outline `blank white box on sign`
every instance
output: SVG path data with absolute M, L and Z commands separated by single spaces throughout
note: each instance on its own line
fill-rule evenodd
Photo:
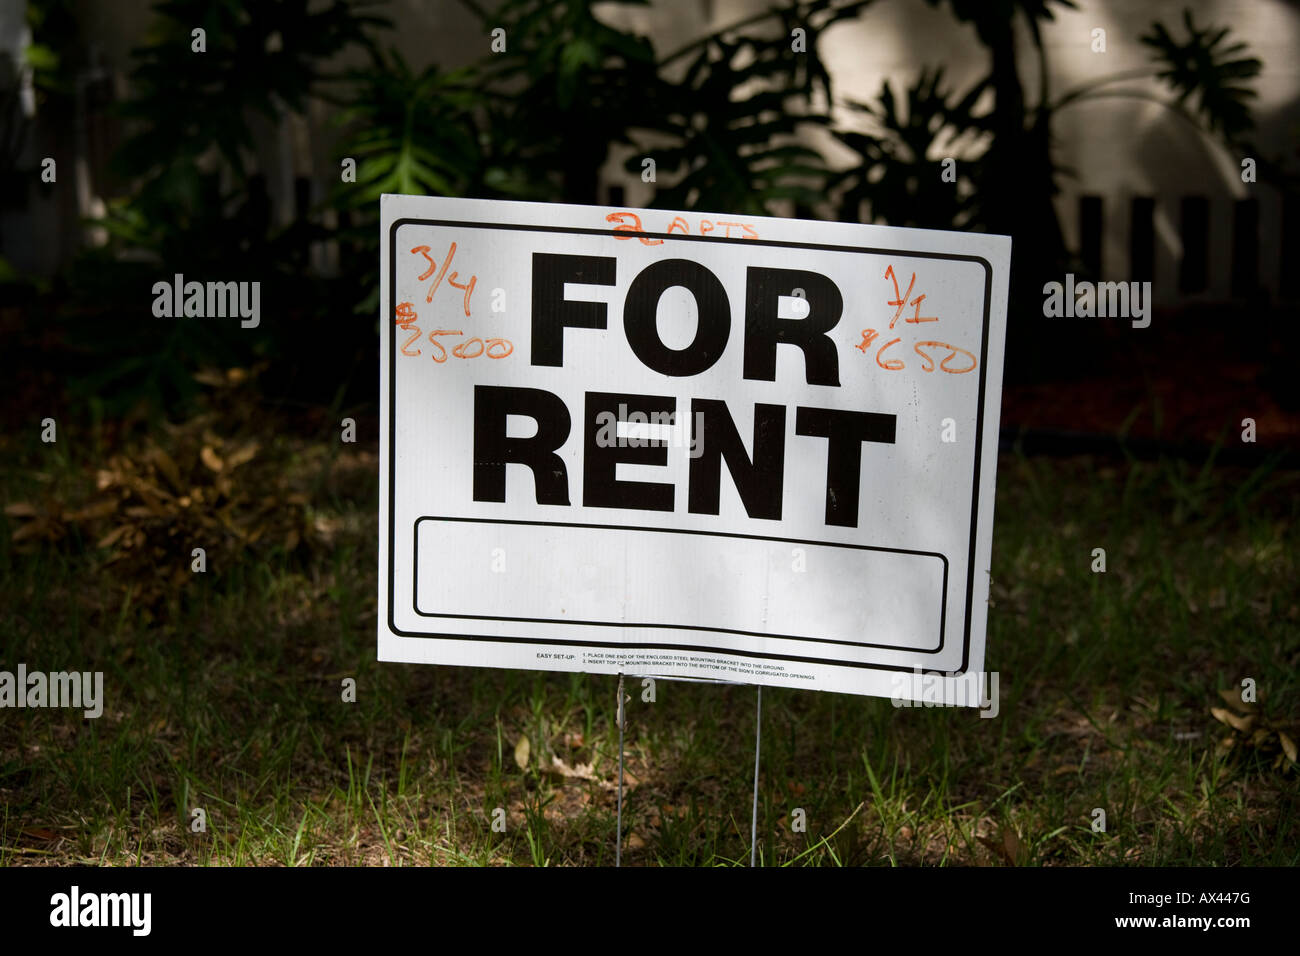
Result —
M 942 643 L 948 562 L 939 554 L 644 527 L 633 528 L 528 522 L 424 517 L 415 522 L 415 611 L 425 617 L 478 617 L 482 608 L 511 607 L 512 616 L 497 620 L 621 627 L 661 627 L 927 651 L 937 651 Z M 666 535 L 688 544 L 688 558 L 664 561 Z

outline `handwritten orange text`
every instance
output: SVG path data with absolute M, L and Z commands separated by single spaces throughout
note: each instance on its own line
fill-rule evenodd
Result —
M 462 284 L 456 281 L 460 273 L 454 271 L 447 275 L 449 267 L 455 255 L 457 244 L 453 241 L 439 271 L 436 262 L 429 253 L 431 248 L 425 244 L 410 249 L 411 253 L 421 255 L 428 263 L 428 268 L 417 277 L 417 281 L 425 281 L 438 270 L 437 277 L 429 288 L 426 298 L 426 303 L 431 303 L 434 295 L 445 276 L 449 285 L 464 292 L 463 309 L 466 317 L 470 317 L 470 299 L 477 280 L 477 276 L 471 276 L 468 283 Z
M 974 355 L 963 348 L 936 340 L 920 340 L 912 343 L 912 351 L 922 359 L 921 370 L 928 373 L 937 369 L 952 374 L 962 374 L 973 370 L 978 363 Z M 907 324 L 941 321 L 938 316 L 920 316 L 920 310 L 926 294 L 912 296 L 917 277 L 915 272 L 911 273 L 906 291 L 900 291 L 898 277 L 891 263 L 883 276 L 893 282 L 894 298 L 887 301 L 887 305 L 895 309 L 887 327 L 892 330 L 901 316 Z M 890 350 L 902 344 L 902 336 L 897 336 L 884 341 L 875 351 L 875 364 L 884 371 L 897 371 L 905 369 L 907 365 L 897 352 L 889 355 Z M 862 329 L 862 341 L 854 347 L 866 354 L 880 336 L 878 329 Z M 948 353 L 936 364 L 935 357 L 924 349 L 945 349 Z M 960 363 L 961 367 L 950 365 L 960 354 L 968 360 Z M 913 306 L 913 316 L 903 317 L 904 309 Z
M 749 223 L 700 219 L 696 221 L 696 232 L 693 233 L 691 224 L 685 216 L 674 216 L 664 233 L 670 235 L 676 233 L 687 235 L 697 234 L 702 236 L 717 235 L 728 238 L 758 239 L 758 232 Z M 645 232 L 640 214 L 629 211 L 622 211 L 606 215 L 606 222 L 617 223 L 613 231 L 620 234 L 615 237 L 621 239 L 637 238 L 644 245 L 662 245 L 663 239 L 652 239 L 644 235 L 637 235 Z
M 513 352 L 513 342 L 504 338 L 486 338 L 472 337 L 452 346 L 450 356 L 462 359 L 470 359 L 482 356 L 492 359 L 503 359 Z M 413 357 L 423 354 L 421 349 L 410 350 L 409 346 L 422 337 L 423 332 L 414 322 L 419 318 L 411 302 L 403 302 L 396 307 L 396 325 L 404 331 L 413 333 L 400 345 L 401 354 Z M 464 335 L 464 330 L 435 329 L 428 334 L 428 342 L 436 351 L 431 352 L 431 358 L 438 363 L 445 363 L 449 356 L 447 348 L 439 337 Z

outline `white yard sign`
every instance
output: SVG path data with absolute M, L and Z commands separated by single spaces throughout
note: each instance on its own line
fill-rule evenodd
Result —
M 527 203 L 386 196 L 382 200 L 380 569 L 378 653 L 386 661 L 694 677 L 918 699 L 918 671 L 943 674 L 949 702 L 963 703 L 959 688 L 983 669 L 1010 240 L 1004 237 L 792 220 Z

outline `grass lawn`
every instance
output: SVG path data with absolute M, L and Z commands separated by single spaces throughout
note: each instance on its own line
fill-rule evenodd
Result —
M 377 458 L 374 444 L 340 444 L 336 424 L 305 431 L 267 424 L 252 405 L 241 421 L 219 415 L 121 440 L 105 425 L 68 426 L 54 445 L 10 437 L 0 454 L 0 670 L 103 670 L 106 706 L 98 721 L 69 710 L 0 710 L 0 864 L 613 864 L 618 740 L 614 677 L 377 664 L 375 656 Z M 1282 751 L 1297 737 L 1300 626 L 1298 474 L 1264 469 L 1249 473 L 1179 464 L 1003 457 L 999 463 L 987 668 L 1000 673 L 1000 714 L 993 720 L 959 709 L 895 709 L 888 700 L 768 688 L 764 694 L 759 859 L 766 865 L 1293 865 L 1300 861 L 1297 767 Z M 659 682 L 653 704 L 629 683 L 624 863 L 684 865 L 748 863 L 755 690 Z M 207 573 L 191 573 L 191 547 L 206 546 Z M 1254 679 L 1259 703 L 1240 703 L 1242 679 Z M 206 832 L 191 832 L 191 809 L 206 811 Z M 1093 548 L 1105 548 L 1107 572 L 1093 573 Z M 341 684 L 355 677 L 357 702 L 342 702 Z M 505 810 L 505 833 L 491 829 L 494 809 Z M 1105 810 L 1105 832 L 1094 832 L 1094 808 Z

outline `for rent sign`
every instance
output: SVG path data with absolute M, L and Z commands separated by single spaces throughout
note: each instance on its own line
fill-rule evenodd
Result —
M 789 220 L 505 202 L 385 196 L 382 205 L 381 375 L 382 397 L 379 657 L 390 661 L 690 676 L 898 697 L 899 675 L 922 670 L 948 676 L 982 670 L 1010 240 L 1004 237 Z

